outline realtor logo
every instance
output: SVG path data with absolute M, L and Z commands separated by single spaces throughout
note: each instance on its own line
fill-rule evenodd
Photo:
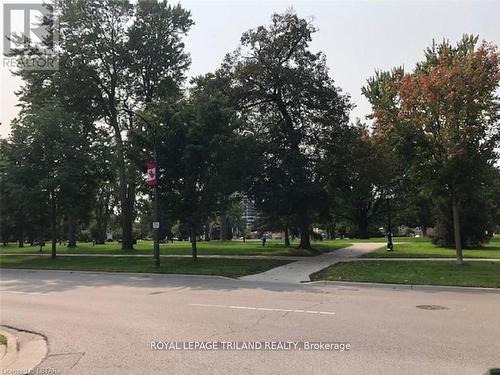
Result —
M 5 3 L 3 6 L 3 38 L 3 66 L 9 68 L 13 68 L 35 70 L 58 70 L 58 60 L 56 55 L 51 47 L 56 44 L 58 35 L 57 28 L 57 23 L 52 8 L 42 3 Z M 52 32 L 49 28 L 49 23 L 53 25 Z

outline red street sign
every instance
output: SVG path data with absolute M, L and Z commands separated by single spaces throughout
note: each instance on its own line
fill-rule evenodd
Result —
M 152 161 L 148 161 L 147 164 L 147 172 L 146 181 L 148 185 L 152 187 L 156 186 L 158 182 L 156 172 L 156 167 L 157 169 L 156 163 Z

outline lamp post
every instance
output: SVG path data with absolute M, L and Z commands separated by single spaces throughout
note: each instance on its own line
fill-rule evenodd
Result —
M 40 221 L 39 226 L 40 224 L 39 231 L 39 252 L 41 253 L 43 249 L 44 244 L 43 237 L 43 221 L 44 223 L 43 216 L 44 209 L 43 204 L 43 199 L 44 198 L 40 199 Z M 48 190 L 45 188 L 41 188 L 41 192 L 44 194 L 47 194 Z
M 387 236 L 387 250 L 388 252 L 393 251 L 392 233 L 391 214 L 391 206 L 390 201 L 391 197 L 390 196 L 386 198 L 387 202 L 387 232 L 386 230 Z
M 123 109 L 128 113 L 138 117 L 152 130 L 153 136 L 153 161 L 147 163 L 147 184 L 153 188 L 153 216 L 152 220 L 153 238 L 154 245 L 153 246 L 154 264 L 157 268 L 160 266 L 159 231 L 158 202 L 159 195 L 158 182 L 158 174 L 157 151 L 157 129 L 144 117 L 140 114 L 128 108 Z

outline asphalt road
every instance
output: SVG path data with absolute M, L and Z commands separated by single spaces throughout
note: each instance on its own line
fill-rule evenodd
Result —
M 500 293 L 475 292 L 428 289 L 417 290 L 351 286 L 300 285 L 243 281 L 211 277 L 195 277 L 156 275 L 126 275 L 70 272 L 1 270 L 1 323 L 42 333 L 48 338 L 49 354 L 39 368 L 57 368 L 57 374 L 452 374 L 485 374 L 490 367 L 500 367 Z M 353 347 L 348 351 L 261 350 L 257 351 L 151 350 L 151 341 L 285 342 L 345 342 Z M 422 310 L 416 305 L 438 305 L 446 308 L 441 310 Z

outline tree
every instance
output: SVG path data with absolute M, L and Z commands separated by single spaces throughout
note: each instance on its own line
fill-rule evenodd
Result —
M 57 102 L 49 98 L 43 106 L 35 105 L 24 108 L 18 120 L 13 124 L 12 135 L 9 140 L 16 159 L 12 160 L 10 180 L 17 186 L 22 186 L 24 190 L 11 192 L 18 199 L 24 199 L 26 203 L 14 209 L 21 217 L 33 216 L 42 225 L 45 219 L 49 218 L 52 247 L 52 257 L 56 258 L 56 244 L 59 238 L 58 226 L 63 217 L 70 218 L 81 217 L 90 210 L 94 189 L 96 165 L 92 156 L 92 133 L 88 131 L 92 124 L 75 114 L 68 112 Z M 44 212 L 48 212 L 48 218 Z M 40 235 L 39 241 L 43 241 Z
M 138 150 L 131 141 L 132 134 L 149 131 L 144 129 L 143 124 L 126 114 L 122 109 L 127 106 L 144 110 L 165 100 L 179 95 L 179 89 L 184 79 L 184 73 L 190 62 L 189 56 L 185 53 L 182 38 L 193 24 L 189 13 L 179 5 L 172 6 L 165 1 L 156 2 L 142 1 L 133 4 L 126 0 L 87 1 L 79 0 L 65 0 L 58 3 L 55 11 L 59 19 L 59 38 L 56 46 L 51 46 L 59 52 L 60 69 L 56 71 L 21 70 L 17 73 L 24 80 L 20 96 L 24 112 L 34 116 L 39 115 L 39 108 L 48 108 L 47 100 L 55 101 L 57 107 L 80 119 L 93 127 L 91 134 L 96 136 L 95 142 L 115 149 L 112 160 L 107 156 L 102 160 L 103 153 L 94 148 L 97 163 L 100 159 L 117 168 L 118 185 L 114 183 L 114 173 L 106 172 L 96 177 L 100 185 L 99 194 L 94 212 L 96 217 L 95 233 L 99 242 L 103 241 L 110 214 L 110 198 L 115 194 L 109 189 L 117 185 L 122 226 L 122 249 L 131 249 L 133 241 L 133 224 L 138 175 L 137 170 L 137 158 L 144 155 L 144 150 Z M 66 215 L 70 245 L 75 245 L 76 223 L 75 217 L 85 217 L 90 208 L 74 213 L 74 206 L 67 204 Z M 33 226 L 29 217 L 24 215 L 22 210 L 17 210 L 16 228 L 22 245 L 26 229 Z M 80 188 L 78 183 L 64 187 L 75 191 L 60 195 L 61 200 L 72 199 Z M 40 21 L 52 31 L 55 25 L 50 17 Z M 112 142 L 108 141 L 108 134 L 112 134 Z M 19 188 L 30 186 L 22 182 Z M 53 43 L 49 37 L 44 43 Z M 23 147 L 19 144 L 19 149 L 24 152 Z
M 20 247 L 24 247 L 25 238 L 34 236 L 36 230 L 42 226 L 46 216 L 47 209 L 45 197 L 40 194 L 40 189 L 31 181 L 37 174 L 38 170 L 33 168 L 32 164 L 27 161 L 27 147 L 29 131 L 25 128 L 10 135 L 10 140 L 1 139 L 0 166 L 0 227 L 3 244 L 16 239 Z M 13 124 L 14 130 L 18 125 L 18 119 Z M 42 237 L 38 230 L 38 236 Z
M 240 48 L 227 56 L 218 74 L 227 81 L 228 94 L 236 107 L 248 121 L 248 130 L 260 144 L 260 169 L 249 187 L 258 207 L 261 211 L 272 211 L 284 216 L 293 216 L 300 229 L 300 249 L 310 249 L 310 226 L 315 216 L 325 207 L 326 193 L 321 184 L 317 169 L 322 154 L 321 142 L 332 138 L 332 133 L 348 122 L 349 100 L 334 84 L 328 73 L 325 56 L 321 53 L 313 53 L 308 49 L 312 34 L 317 30 L 308 22 L 290 11 L 283 14 L 273 14 L 271 26 L 260 26 L 243 34 Z
M 343 132 L 342 140 L 332 144 L 328 150 L 324 165 L 325 175 L 329 176 L 327 184 L 332 202 L 332 210 L 334 215 L 340 218 L 345 219 L 353 223 L 356 229 L 353 234 L 360 238 L 369 238 L 372 231 L 370 227 L 381 213 L 387 211 L 384 202 L 390 189 L 396 188 L 392 183 L 391 175 L 394 167 L 384 151 L 370 134 L 366 125 L 359 122 Z
M 241 195 L 236 193 L 231 195 L 228 199 L 227 204 L 224 204 L 224 209 L 217 218 L 220 224 L 220 239 L 223 240 L 228 241 L 232 240 L 234 234 L 240 235 L 246 228 L 246 223 L 243 218 L 244 210 L 244 204 Z
M 122 110 L 124 105 L 145 106 L 155 99 L 160 99 L 177 89 L 183 78 L 183 71 L 187 68 L 189 61 L 180 38 L 192 24 L 189 14 L 179 6 L 172 7 L 165 2 L 155 3 L 141 0 L 134 6 L 128 0 L 84 1 L 62 1 L 60 12 L 60 41 L 59 46 L 65 71 L 70 75 L 72 84 L 91 94 L 92 104 L 99 116 L 108 126 L 114 138 L 115 155 L 117 163 L 122 226 L 122 249 L 133 249 L 133 229 L 134 207 L 138 175 L 136 165 L 129 157 L 134 154 L 131 143 L 126 140 L 130 132 L 142 131 L 143 125 L 135 122 Z
M 175 113 L 164 113 L 166 126 L 158 129 L 162 141 L 158 146 L 158 157 L 160 168 L 160 190 L 163 197 L 162 201 L 172 217 L 178 218 L 180 222 L 189 225 L 193 259 L 197 260 L 197 237 L 202 225 L 219 212 L 225 211 L 230 201 L 228 198 L 241 187 L 242 165 L 246 160 L 245 155 L 247 139 L 236 132 L 239 123 L 233 111 L 227 107 L 225 98 L 213 88 L 211 75 L 196 80 L 188 98 L 177 105 Z M 242 158 L 234 158 L 237 153 Z
M 485 203 L 483 191 L 488 182 L 488 175 L 497 156 L 495 151 L 499 138 L 499 100 L 496 92 L 499 86 L 500 57 L 496 47 L 484 42 L 478 46 L 478 37 L 466 36 L 455 46 L 446 41 L 425 50 L 425 60 L 418 64 L 413 73 L 403 75 L 398 74 L 395 80 L 386 79 L 384 89 L 390 87 L 396 115 L 388 121 L 380 114 L 387 113 L 388 105 L 378 105 L 372 100 L 374 121 L 386 126 L 395 135 L 392 139 L 399 139 L 398 150 L 411 167 L 410 174 L 414 181 L 419 181 L 419 185 L 428 190 L 438 211 L 438 225 L 443 229 L 438 237 L 443 245 L 455 245 L 458 263 L 462 263 L 462 247 L 470 245 L 477 241 L 477 236 L 467 236 L 464 221 L 473 214 L 468 208 L 471 203 L 478 207 Z M 468 222 L 466 226 L 476 226 L 483 240 L 487 229 L 484 222 Z M 385 83 L 381 78 L 375 81 Z M 483 212 L 489 211 L 485 206 Z

